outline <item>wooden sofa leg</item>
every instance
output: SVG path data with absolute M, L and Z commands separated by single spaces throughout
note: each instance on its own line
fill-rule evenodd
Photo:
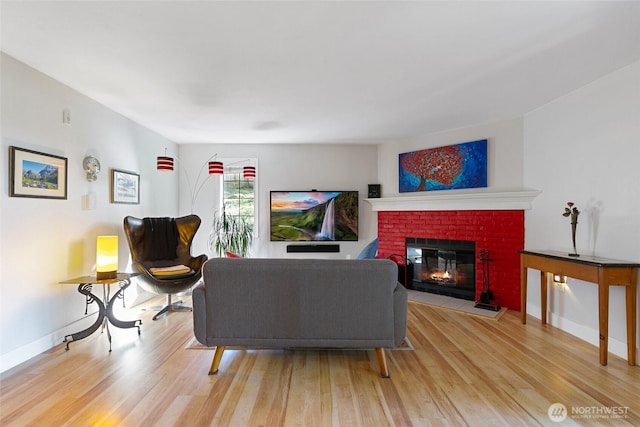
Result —
M 214 375 L 218 373 L 218 367 L 220 363 L 225 347 L 223 346 L 217 346 L 215 351 L 214 354 L 212 362 L 208 375 Z
M 376 348 L 376 352 L 380 370 L 381 377 L 385 378 L 389 378 L 389 376 L 386 359 L 385 353 L 383 348 Z

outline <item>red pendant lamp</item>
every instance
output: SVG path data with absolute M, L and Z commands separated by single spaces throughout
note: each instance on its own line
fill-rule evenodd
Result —
M 208 171 L 209 175 L 223 175 L 223 171 L 224 171 L 223 167 L 223 163 L 219 161 L 209 161 L 208 164 Z
M 174 160 L 172 157 L 164 156 L 158 156 L 157 159 L 157 170 L 160 171 L 173 171 L 174 169 Z
M 257 178 L 256 177 L 256 168 L 252 166 L 244 166 L 243 169 L 243 175 L 244 179 L 248 180 Z

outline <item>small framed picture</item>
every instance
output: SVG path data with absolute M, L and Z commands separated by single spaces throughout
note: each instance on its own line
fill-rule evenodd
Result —
M 9 197 L 24 197 L 58 199 L 67 199 L 67 158 L 21 148 L 10 146 L 9 165 Z
M 116 169 L 111 169 L 111 203 L 132 204 L 140 204 L 140 175 L 135 173 Z

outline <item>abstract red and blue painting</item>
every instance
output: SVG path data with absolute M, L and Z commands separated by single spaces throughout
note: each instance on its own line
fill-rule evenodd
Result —
M 487 187 L 487 139 L 464 143 L 404 153 L 399 155 L 399 192 L 409 192 L 443 190 Z

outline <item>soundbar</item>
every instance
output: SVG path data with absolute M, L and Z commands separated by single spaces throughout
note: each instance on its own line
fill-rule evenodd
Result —
M 340 252 L 340 244 L 297 244 L 295 245 L 287 245 L 287 253 L 327 253 L 334 252 L 332 253 Z

